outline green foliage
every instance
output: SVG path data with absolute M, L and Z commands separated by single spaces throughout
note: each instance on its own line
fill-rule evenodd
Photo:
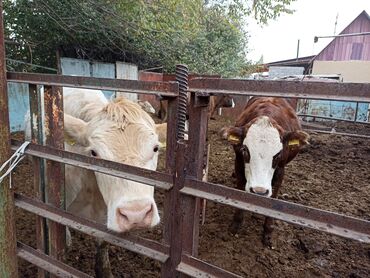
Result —
M 295 11 L 287 7 L 292 3 L 290 2 L 297 1 L 295 0 L 254 0 L 253 3 L 252 10 L 257 21 L 261 23 L 265 24 L 271 19 L 276 19 L 279 15 L 283 13 L 291 14 Z
M 120 57 L 126 61 L 137 63 L 140 68 L 163 66 L 165 71 L 172 72 L 176 63 L 186 63 L 193 72 L 233 76 L 238 75 L 248 64 L 245 57 L 247 46 L 247 35 L 243 27 L 245 18 L 253 13 L 260 22 L 264 23 L 284 12 L 291 12 L 286 8 L 292 0 L 210 1 L 198 0 L 187 1 L 171 0 L 125 0 L 119 1 L 102 0 L 3 0 L 6 38 L 22 43 L 18 45 L 11 44 L 7 45 L 7 57 L 56 68 L 56 49 L 61 46 L 78 48 L 85 56 L 90 57 L 92 49 L 102 54 L 103 59 L 109 53 Z
M 251 16 L 253 16 L 258 23 L 263 25 L 268 23 L 269 20 L 273 20 L 285 13 L 290 14 L 295 11 L 289 8 L 291 3 L 297 0 L 212 0 L 209 1 L 205 1 L 210 3 L 210 5 L 217 5 L 229 11 L 229 13 L 235 17 L 240 18 Z

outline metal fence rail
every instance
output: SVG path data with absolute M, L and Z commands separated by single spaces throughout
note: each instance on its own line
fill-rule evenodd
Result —
M 177 97 L 178 86 L 177 82 L 164 82 L 142 81 L 132 80 L 89 77 L 72 76 L 49 74 L 21 73 L 17 72 L 7 72 L 7 81 L 31 84 L 36 84 L 54 86 L 58 86 L 82 88 L 86 88 L 100 90 L 108 90 L 126 92 L 144 94 L 151 94 L 168 97 Z
M 42 252 L 34 249 L 20 242 L 17 242 L 17 256 L 27 261 L 32 264 L 37 266 L 59 277 L 68 278 L 92 278 L 92 276 L 88 275 L 65 264 L 51 257 L 46 255 Z
M 310 132 L 320 133 L 327 134 L 342 136 L 346 136 L 350 137 L 366 139 L 370 139 L 370 135 L 365 135 L 349 133 L 332 131 L 327 130 L 311 129 L 305 129 L 305 131 Z
M 25 210 L 67 226 L 81 232 L 108 242 L 112 244 L 151 258 L 163 263 L 168 259 L 168 247 L 158 242 L 130 235 L 124 235 L 110 231 L 103 225 L 74 215 L 62 210 L 19 194 L 15 194 L 15 205 Z
M 188 275 L 192 277 L 212 277 L 235 278 L 240 278 L 243 276 L 240 276 L 208 263 L 194 257 L 184 254 L 182 256 L 181 261 L 177 268 L 177 270 L 181 273 Z
M 268 216 L 293 224 L 368 243 L 370 242 L 370 222 L 360 219 L 280 200 L 262 197 L 223 186 L 202 181 L 206 147 L 209 97 L 212 94 L 230 94 L 250 96 L 266 96 L 370 102 L 370 84 L 356 83 L 336 83 L 293 81 L 273 81 L 218 79 L 193 79 L 187 84 L 187 67 L 181 67 L 180 85 L 176 82 L 149 82 L 101 78 L 6 72 L 3 66 L 0 70 L 0 115 L 0 162 L 9 156 L 10 148 L 15 150 L 20 142 L 12 141 L 11 148 L 8 143 L 10 139 L 7 110 L 7 98 L 6 85 L 7 81 L 26 83 L 30 84 L 31 100 L 31 111 L 36 117 L 32 122 L 32 136 L 35 143 L 30 145 L 26 153 L 39 159 L 35 165 L 35 187 L 39 193 L 36 200 L 17 194 L 12 198 L 5 182 L 1 184 L 0 195 L 3 206 L 0 212 L 0 232 L 5 235 L 0 241 L 0 257 L 4 263 L 0 268 L 1 273 L 16 277 L 16 267 L 15 254 L 55 275 L 63 277 L 88 277 L 58 261 L 62 256 L 63 246 L 62 237 L 57 231 L 63 231 L 63 225 L 156 260 L 162 263 L 162 277 L 174 277 L 179 274 L 197 277 L 240 277 L 198 258 L 200 198 L 205 199 Z M 68 152 L 63 150 L 63 115 L 61 91 L 57 86 L 110 90 L 144 94 L 154 94 L 168 99 L 168 126 L 166 164 L 166 173 L 162 173 Z M 67 164 L 150 185 L 165 190 L 163 243 L 131 235 L 123 235 L 107 230 L 106 226 L 71 214 L 62 209 L 63 164 Z M 16 250 L 14 235 L 14 220 L 12 216 L 13 201 L 16 206 L 40 216 L 37 223 L 38 242 L 37 247 L 45 252 L 49 251 L 50 256 L 19 243 Z M 191 92 L 190 104 L 188 104 L 189 118 L 189 142 L 178 141 L 178 119 L 185 119 L 185 109 L 179 109 L 178 92 Z M 46 128 L 50 131 L 45 139 L 48 146 L 37 145 L 42 143 L 40 96 L 37 92 L 36 84 L 45 86 L 45 114 L 48 118 Z M 42 180 L 42 159 L 48 160 L 46 175 L 54 186 L 50 188 L 45 187 Z M 0 44 L 0 56 L 4 56 L 3 35 L 1 31 Z M 52 221 L 48 231 L 45 227 L 44 218 Z M 39 240 L 49 235 L 49 240 L 40 243 Z M 41 195 L 47 191 L 48 199 Z M 0 67 L 5 65 L 0 58 Z
M 185 186 L 181 191 L 181 193 L 210 200 L 216 202 L 271 217 L 293 224 L 317 230 L 367 243 L 370 243 L 370 221 L 368 221 L 340 214 L 326 211 L 281 200 L 264 197 L 216 184 L 202 182 L 188 177 L 185 181 Z
M 195 277 L 240 277 L 213 265 L 205 262 L 197 258 L 198 233 L 199 197 L 268 216 L 297 225 L 368 243 L 370 242 L 370 222 L 351 217 L 279 200 L 262 197 L 219 185 L 200 181 L 203 168 L 203 151 L 206 139 L 207 125 L 208 91 L 189 89 L 199 94 L 193 94 L 189 114 L 190 119 L 189 134 L 190 144 L 175 142 L 176 119 L 172 119 L 169 127 L 168 148 L 166 160 L 168 173 L 162 173 L 85 156 L 50 147 L 33 144 L 26 150 L 26 154 L 107 174 L 148 184 L 166 190 L 166 195 L 170 203 L 165 204 L 165 244 L 134 236 L 123 236 L 107 230 L 104 226 L 70 214 L 62 210 L 32 199 L 16 194 L 15 199 L 15 205 L 21 208 L 58 223 L 102 239 L 110 243 L 149 257 L 163 263 L 162 277 L 170 277 L 175 272 Z M 23 245 L 17 249 L 22 251 L 23 256 L 30 261 L 50 272 L 55 274 L 59 266 L 51 257 L 44 257 Z M 169 113 L 175 117 L 177 101 L 169 105 Z M 15 150 L 20 143 L 13 140 L 11 148 Z M 277 84 L 277 88 L 269 87 L 274 92 L 279 92 L 281 84 Z M 96 82 L 95 78 L 86 78 L 91 79 L 87 83 Z M 212 93 L 221 91 L 212 88 Z M 58 272 L 62 276 L 68 272 Z M 353 89 L 352 83 L 347 89 Z M 330 95 L 335 100 L 338 96 Z M 176 151 L 177 155 L 170 153 Z
M 172 187 L 173 180 L 173 176 L 169 174 L 145 169 L 102 159 L 98 159 L 62 150 L 40 145 L 30 144 L 25 152 L 26 154 L 41 158 L 91 170 L 102 173 L 150 185 L 161 189 L 168 190 Z M 12 139 L 12 150 L 16 150 L 20 146 L 20 142 Z
M 337 83 L 319 82 L 272 80 L 250 80 L 228 79 L 193 79 L 189 81 L 189 91 L 192 92 L 202 94 L 227 94 L 247 96 L 268 96 L 292 98 L 312 99 L 333 100 L 337 100 L 355 102 L 370 102 L 370 83 Z
M 349 122 L 359 124 L 370 124 L 370 122 L 360 121 L 359 121 L 355 119 L 354 120 L 344 119 L 327 116 L 314 115 L 310 114 L 305 114 L 301 113 L 297 116 L 304 118 L 311 118 L 324 119 L 334 121 Z

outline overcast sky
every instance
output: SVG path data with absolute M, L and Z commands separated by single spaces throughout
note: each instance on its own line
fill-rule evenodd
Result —
M 268 25 L 261 28 L 252 20 L 250 20 L 248 27 L 250 37 L 249 42 L 250 51 L 246 58 L 254 61 L 258 61 L 262 54 L 264 63 L 288 59 L 295 58 L 297 54 L 297 42 L 300 38 L 300 46 L 299 57 L 317 54 L 332 40 L 327 38 L 323 39 L 319 39 L 319 43 L 314 43 L 314 36 L 320 36 L 333 35 L 337 13 L 338 17 L 336 32 L 338 34 L 356 17 L 365 9 L 370 15 L 370 0 L 297 0 L 291 7 L 296 11 L 291 15 L 283 15 L 275 21 L 270 21 Z

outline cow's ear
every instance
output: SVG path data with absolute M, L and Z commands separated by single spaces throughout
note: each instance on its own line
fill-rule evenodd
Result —
M 237 145 L 242 143 L 243 137 L 243 129 L 239 127 L 225 127 L 221 129 L 219 133 L 221 137 L 225 140 L 226 140 L 233 145 Z
M 300 131 L 287 132 L 284 134 L 283 141 L 284 145 L 286 145 L 290 147 L 300 147 L 309 144 L 308 139 L 309 141 L 309 136 L 306 132 L 299 130 Z
M 64 136 L 65 142 L 69 144 L 70 145 L 75 145 L 77 144 L 83 146 L 87 146 L 88 144 L 86 128 L 87 130 L 87 123 L 80 119 L 74 117 L 67 114 L 64 114 Z

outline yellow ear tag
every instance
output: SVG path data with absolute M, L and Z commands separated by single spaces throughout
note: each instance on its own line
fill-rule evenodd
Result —
M 160 149 L 166 150 L 166 142 L 162 143 L 162 142 L 159 143 Z
M 71 137 L 66 134 L 65 133 L 64 138 L 66 143 L 72 146 L 74 146 L 76 143 L 76 141 L 71 138 Z
M 298 145 L 300 145 L 300 143 L 298 139 L 292 139 L 294 140 L 290 140 L 288 143 L 289 146 Z
M 229 135 L 228 137 L 228 141 L 234 143 L 239 143 L 240 141 L 239 137 L 238 137 L 234 135 Z

